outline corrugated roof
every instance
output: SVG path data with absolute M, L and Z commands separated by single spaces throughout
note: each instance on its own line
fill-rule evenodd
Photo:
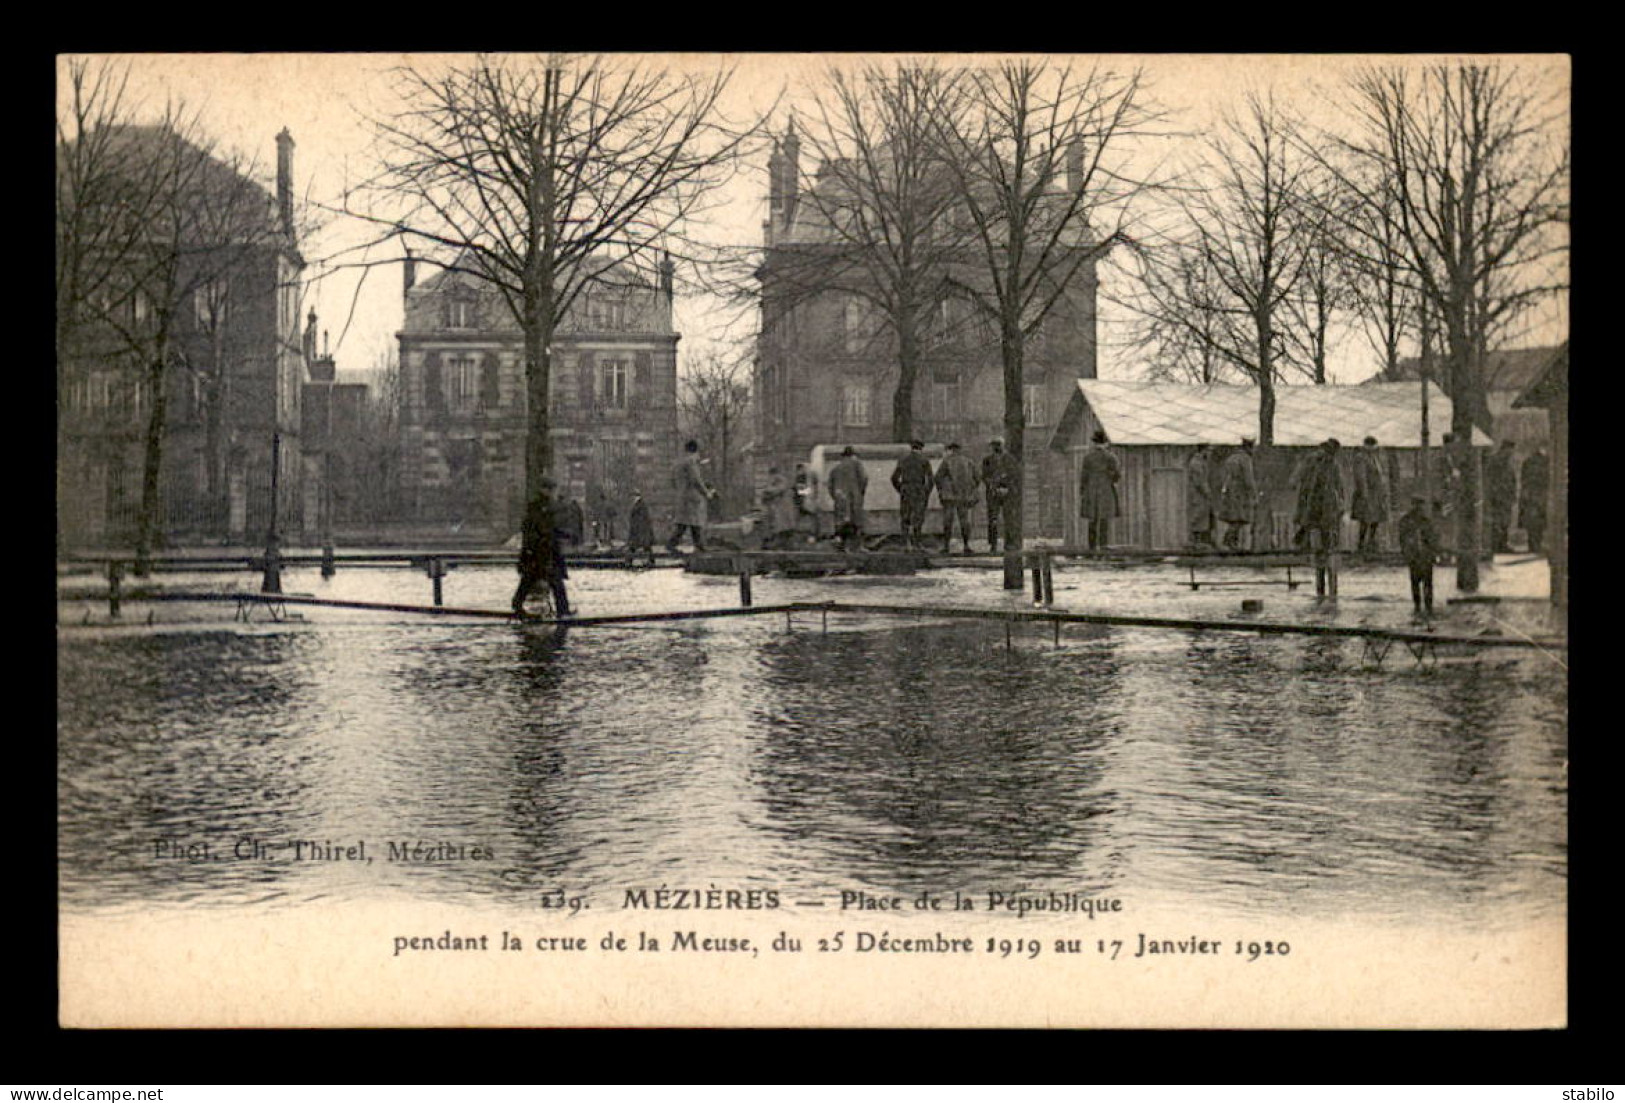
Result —
M 1258 437 L 1258 393 L 1255 388 L 1233 385 L 1204 385 L 1079 379 L 1077 390 L 1115 445 L 1236 444 L 1243 436 Z M 1274 443 L 1284 446 L 1311 446 L 1333 437 L 1350 446 L 1372 435 L 1384 446 L 1420 446 L 1420 383 L 1386 383 L 1351 386 L 1277 386 Z M 1450 426 L 1451 402 L 1433 385 L 1429 394 L 1431 437 L 1435 443 Z M 1075 433 L 1076 412 L 1071 409 L 1056 434 Z M 1474 444 L 1491 444 L 1486 435 L 1475 429 Z

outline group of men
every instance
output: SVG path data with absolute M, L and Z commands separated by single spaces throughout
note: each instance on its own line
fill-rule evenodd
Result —
M 908 547 L 919 550 L 923 545 L 924 526 L 933 490 L 937 494 L 944 513 L 944 547 L 950 551 L 956 527 L 965 553 L 971 553 L 971 515 L 979 500 L 986 502 L 988 552 L 997 553 L 1001 533 L 1007 533 L 1012 511 L 1018 508 L 1019 463 L 996 438 L 979 466 L 965 454 L 959 442 L 948 443 L 945 455 L 933 471 L 921 441 L 911 441 L 909 452 L 898 460 L 889 478 L 898 495 L 901 528 Z M 850 445 L 828 474 L 828 488 L 834 507 L 836 533 L 845 549 L 860 543 L 867 521 L 863 506 L 868 474 Z

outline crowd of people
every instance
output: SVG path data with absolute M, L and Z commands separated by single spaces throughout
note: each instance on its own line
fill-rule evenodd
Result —
M 1326 439 L 1295 469 L 1294 545 L 1312 555 L 1318 593 L 1335 596 L 1344 517 L 1357 523 L 1356 552 L 1377 552 L 1381 525 L 1389 521 L 1394 495 L 1378 440 L 1368 435 L 1349 461 L 1340 461 L 1341 442 Z M 996 554 L 1013 510 L 1020 508 L 1018 462 L 995 438 L 978 465 L 953 441 L 934 469 L 918 439 L 895 464 L 889 479 L 898 496 L 900 530 L 908 548 L 921 550 L 932 493 L 941 503 L 944 548 L 951 553 L 956 532 L 965 555 L 972 552 L 972 514 L 979 503 L 985 508 L 987 551 Z M 1265 495 L 1255 467 L 1255 440 L 1245 437 L 1221 459 L 1209 444 L 1197 444 L 1186 468 L 1186 510 L 1191 545 L 1241 551 L 1245 533 L 1260 522 Z M 519 586 L 512 602 L 517 613 L 534 587 L 547 583 L 559 614 L 567 613 L 565 553 L 591 537 L 596 546 L 612 541 L 618 512 L 612 498 L 597 486 L 588 492 L 591 524 L 578 501 L 556 496 L 553 481 L 547 479 L 524 517 Z M 1483 498 L 1490 551 L 1508 552 L 1515 511 L 1532 551 L 1544 551 L 1549 460 L 1538 447 L 1519 466 L 1513 441 L 1504 441 L 1483 462 Z M 1468 453 L 1447 433 L 1433 460 L 1431 497 L 1419 487 L 1396 522 L 1396 538 L 1410 571 L 1413 601 L 1419 611 L 1432 609 L 1432 569 L 1441 554 L 1440 528 L 1453 513 Z M 1087 549 L 1108 548 L 1112 520 L 1120 515 L 1122 465 L 1103 431 L 1097 430 L 1079 461 L 1078 510 Z M 811 543 L 824 538 L 815 473 L 799 462 L 790 476 L 771 465 L 761 496 L 760 522 L 769 538 L 793 533 Z M 698 443 L 690 439 L 675 473 L 676 507 L 666 550 L 676 555 L 686 534 L 695 552 L 704 552 L 708 512 L 719 492 L 708 480 Z M 860 548 L 869 523 L 864 503 L 870 474 L 850 445 L 826 474 L 834 538 L 844 551 Z M 653 564 L 654 523 L 641 492 L 634 491 L 628 506 L 626 552 Z

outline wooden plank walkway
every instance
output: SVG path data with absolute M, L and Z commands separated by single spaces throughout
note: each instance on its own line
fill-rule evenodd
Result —
M 1008 624 L 1025 622 L 1054 625 L 1076 624 L 1189 631 L 1223 631 L 1255 634 L 1345 638 L 1412 645 L 1443 645 L 1498 649 L 1568 650 L 1567 638 L 1487 635 L 1451 635 L 1408 629 L 1365 625 L 1168 617 L 1121 614 L 844 602 L 800 602 L 707 609 L 552 618 L 497 609 L 354 601 L 293 594 L 172 592 L 125 599 L 132 602 L 217 602 L 324 607 L 461 617 L 553 626 L 590 627 L 796 613 L 877 615 L 915 618 L 992 620 Z

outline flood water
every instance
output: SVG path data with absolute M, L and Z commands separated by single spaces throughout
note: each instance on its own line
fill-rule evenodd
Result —
M 232 624 L 229 605 L 201 606 L 126 607 L 124 627 L 79 621 L 94 605 L 66 602 L 59 608 L 59 854 L 62 907 L 71 911 L 256 906 L 394 899 L 541 907 L 559 890 L 605 902 L 631 887 L 769 887 L 795 901 L 845 889 L 1085 892 L 1236 914 L 1493 923 L 1563 915 L 1566 897 L 1567 697 L 1565 669 L 1545 653 L 1488 651 L 1423 668 L 1399 651 L 1373 669 L 1357 641 L 1068 626 L 1057 648 L 1050 628 L 979 622 L 912 622 L 809 614 L 566 630 L 313 607 L 299 623 Z M 756 580 L 756 603 L 828 599 L 1020 607 L 1029 599 L 999 591 L 995 573 L 952 569 L 905 579 Z M 1243 593 L 1187 590 L 1172 567 L 1117 571 L 1077 567 L 1058 571 L 1060 607 L 1230 615 Z M 576 571 L 574 599 L 585 613 L 734 605 L 735 582 L 667 572 Z M 1401 623 L 1410 611 L 1390 573 L 1347 576 L 1337 613 L 1317 612 L 1303 591 L 1265 590 L 1267 615 Z M 347 570 L 328 583 L 313 572 L 288 572 L 284 588 L 327 596 L 428 603 L 428 581 L 413 572 Z M 447 579 L 447 604 L 502 607 L 513 571 L 464 567 Z M 295 856 L 294 841 L 364 849 L 371 862 Z M 390 846 L 463 848 L 445 860 L 391 860 Z M 1489 613 L 1461 608 L 1444 629 L 1477 629 Z

